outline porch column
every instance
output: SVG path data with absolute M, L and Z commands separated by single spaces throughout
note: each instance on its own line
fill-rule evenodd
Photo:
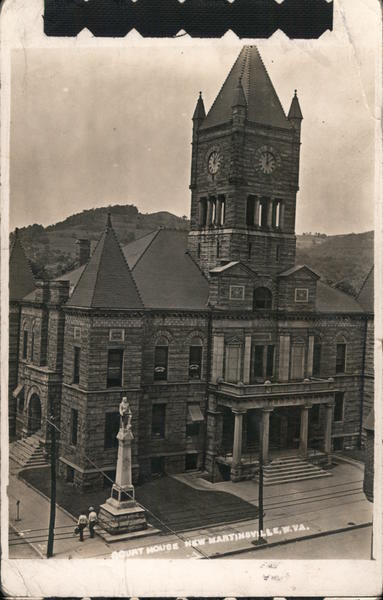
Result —
M 290 335 L 281 335 L 279 339 L 279 364 L 278 369 L 279 379 L 282 383 L 289 380 L 290 351 Z
M 267 463 L 269 459 L 269 436 L 270 414 L 273 409 L 266 408 L 268 409 L 262 409 L 262 438 L 261 442 L 262 446 L 262 450 L 263 464 Z
M 251 357 L 251 335 L 246 335 L 245 338 L 244 362 L 244 367 L 243 380 L 244 384 L 248 384 L 250 383 L 250 379 Z
M 233 456 L 232 457 L 232 480 L 239 480 L 240 476 L 240 467 L 242 455 L 242 436 L 243 416 L 246 411 L 232 410 L 235 419 L 234 424 Z
M 307 457 L 308 443 L 308 418 L 309 410 L 311 406 L 306 405 L 301 407 L 300 429 L 300 433 L 299 452 L 301 456 L 305 458 Z
M 255 226 L 259 226 L 259 222 L 260 206 L 260 200 L 257 196 L 255 200 L 254 220 L 254 222 Z
M 325 419 L 324 442 L 324 451 L 327 455 L 327 464 L 331 466 L 332 459 L 331 455 L 332 437 L 332 432 L 333 410 L 333 403 L 329 403 L 331 404 L 326 404 L 325 409 Z

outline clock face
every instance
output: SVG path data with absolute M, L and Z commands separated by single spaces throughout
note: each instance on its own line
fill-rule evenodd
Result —
M 276 158 L 272 152 L 268 150 L 262 152 L 258 160 L 259 166 L 262 172 L 266 174 L 269 174 L 273 172 L 275 168 L 277 163 Z
M 217 174 L 221 166 L 222 160 L 222 156 L 219 151 L 215 150 L 210 153 L 210 154 L 208 158 L 208 172 L 212 175 L 213 175 Z
M 258 148 L 255 154 L 255 168 L 265 174 L 270 175 L 275 169 L 281 165 L 281 159 L 277 151 L 269 145 L 265 145 Z

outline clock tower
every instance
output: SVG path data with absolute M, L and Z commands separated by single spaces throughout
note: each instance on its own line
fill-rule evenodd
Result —
M 293 98 L 289 112 L 286 116 L 257 48 L 253 46 L 244 46 L 212 106 L 206 115 L 201 93 L 193 117 L 193 131 L 191 177 L 191 230 L 189 236 L 189 251 L 207 276 L 213 268 L 232 262 L 239 262 L 258 275 L 272 278 L 295 265 L 295 219 L 299 169 L 300 135 L 302 116 L 296 92 Z

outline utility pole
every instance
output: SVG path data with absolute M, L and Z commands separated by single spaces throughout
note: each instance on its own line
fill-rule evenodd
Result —
M 259 511 L 258 524 L 258 539 L 252 542 L 253 545 L 263 545 L 267 543 L 267 540 L 262 536 L 263 530 L 263 518 L 264 514 L 263 501 L 263 464 L 264 460 L 263 453 L 263 419 L 261 413 L 261 418 L 259 424 L 259 446 L 260 444 L 259 453 L 259 480 L 258 507 Z
M 51 484 L 50 507 L 50 514 L 47 549 L 47 559 L 53 556 L 54 533 L 56 510 L 56 428 L 54 422 L 54 417 L 52 414 L 49 419 L 51 448 L 50 450 L 51 458 Z

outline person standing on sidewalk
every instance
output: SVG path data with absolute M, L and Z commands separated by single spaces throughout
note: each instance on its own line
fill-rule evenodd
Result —
M 89 512 L 88 519 L 89 523 L 90 537 L 94 539 L 94 529 L 98 519 L 97 514 L 95 511 L 94 507 L 90 506 L 92 507 L 89 507 Z
M 79 533 L 79 541 L 83 542 L 84 541 L 83 532 L 85 528 L 88 524 L 88 520 L 86 515 L 82 513 L 80 516 L 79 516 L 77 525 Z

